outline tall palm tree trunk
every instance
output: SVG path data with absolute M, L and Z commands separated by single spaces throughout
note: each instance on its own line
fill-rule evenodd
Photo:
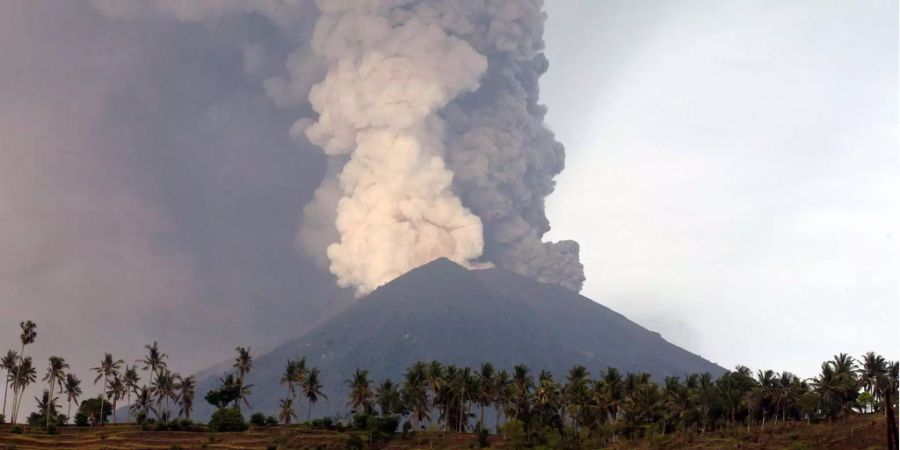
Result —
M 887 423 L 887 428 L 886 432 L 888 441 L 887 446 L 888 450 L 898 450 L 898 428 L 897 421 L 894 414 L 891 397 L 893 393 L 891 389 L 885 389 L 884 399 L 885 403 L 885 415 Z
M 18 415 L 18 414 L 20 410 L 22 398 L 24 397 L 24 393 L 26 386 L 23 385 L 20 390 L 17 401 L 15 414 L 17 419 Z
M 104 378 L 103 391 L 101 392 L 100 399 L 100 407 L 101 405 L 100 412 L 99 422 L 102 426 L 104 419 L 104 413 L 103 415 L 104 409 L 104 396 L 106 392 L 107 380 L 105 376 Z
M 312 422 L 311 421 L 311 417 L 312 401 L 309 401 L 308 406 L 308 413 L 307 418 L 308 416 L 308 421 Z
M 51 380 L 48 401 L 46 406 L 45 419 L 45 424 L 47 429 L 49 430 L 50 423 L 49 420 L 50 405 L 53 403 L 53 397 L 55 385 Z
M 1 414 L 5 416 L 6 412 L 7 397 L 9 384 L 9 372 L 7 369 L 7 376 L 5 381 L 4 396 L 3 403 L 3 407 Z
M 67 422 L 71 417 L 71 405 L 72 401 L 70 396 L 67 400 L 67 405 L 68 403 L 67 410 Z
M 17 408 L 19 396 L 19 390 L 17 386 L 17 383 L 19 379 L 22 362 L 24 362 L 24 349 L 25 345 L 23 341 L 21 347 L 19 356 L 20 360 L 20 364 L 17 365 L 16 374 L 14 381 L 14 393 L 12 415 L 12 422 L 16 424 L 17 418 L 18 408 Z

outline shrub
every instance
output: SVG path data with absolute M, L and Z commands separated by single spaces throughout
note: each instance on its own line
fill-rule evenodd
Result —
M 265 426 L 265 423 L 266 419 L 264 414 L 260 412 L 255 412 L 257 413 L 252 414 L 250 418 L 250 424 L 256 426 Z
M 365 443 L 359 435 L 355 434 L 351 434 L 348 438 L 346 442 L 346 450 L 362 450 L 366 448 Z
M 144 411 L 140 412 L 136 415 L 135 420 L 137 424 L 142 425 L 148 420 L 147 414 Z
M 211 431 L 217 432 L 236 431 L 245 431 L 248 427 L 248 426 L 240 412 L 237 408 L 221 408 L 214 412 L 208 425 Z
M 10 430 L 11 433 L 16 434 L 21 434 L 23 433 L 23 429 L 21 426 L 17 425 L 14 425 Z
M 278 425 L 278 421 L 275 417 L 270 415 L 266 417 L 265 421 L 265 425 L 270 427 Z
M 329 430 L 334 430 L 335 426 L 333 419 L 330 417 L 322 417 L 324 418 L 315 419 L 310 422 L 311 427 L 314 429 Z
M 0 424 L 4 424 L 6 422 L 5 415 L 1 413 L 0 414 Z
M 352 428 L 358 430 L 368 430 L 372 419 L 371 415 L 365 414 L 355 414 L 352 418 Z
M 89 419 L 87 415 L 81 412 L 78 412 L 75 416 L 75 425 L 79 427 L 85 427 L 89 425 Z
M 500 430 L 504 437 L 509 448 L 526 448 L 528 445 L 527 435 L 521 421 L 513 419 L 508 421 L 501 426 Z
M 376 418 L 375 422 L 375 426 L 377 430 L 383 433 L 391 438 L 396 431 L 399 424 L 399 418 L 396 416 L 384 416 Z
M 490 444 L 488 438 L 489 434 L 488 430 L 484 428 L 480 428 L 478 432 L 477 439 L 477 443 L 480 448 L 487 448 Z
M 57 426 L 55 424 L 51 424 L 47 427 L 46 432 L 47 434 L 52 435 L 58 434 Z
M 95 398 L 90 398 L 81 402 L 78 412 L 83 414 L 88 417 L 89 422 L 95 425 L 102 423 L 106 423 L 111 415 L 112 407 L 111 403 L 105 399 Z M 101 409 L 103 413 L 101 418 Z

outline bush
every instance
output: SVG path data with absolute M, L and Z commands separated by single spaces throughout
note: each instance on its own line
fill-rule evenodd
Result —
M 488 430 L 484 428 L 480 428 L 478 432 L 477 439 L 477 443 L 480 448 L 487 448 L 490 444 L 488 438 L 489 434 Z
M 0 414 L 0 424 L 4 424 L 6 422 L 5 415 L 1 413 Z
M 79 427 L 85 427 L 89 425 L 89 420 L 87 415 L 83 413 L 80 412 L 75 415 L 75 425 Z
M 374 424 L 377 430 L 383 433 L 389 437 L 392 437 L 395 433 L 399 425 L 399 417 L 395 416 L 384 416 L 382 417 L 377 417 Z
M 501 426 L 500 430 L 506 441 L 506 443 L 509 448 L 526 448 L 528 445 L 527 435 L 521 421 L 513 419 L 508 421 Z
M 355 414 L 352 418 L 352 428 L 358 430 L 368 430 L 372 420 L 372 416 L 365 414 Z
M 257 413 L 252 414 L 250 418 L 250 424 L 252 425 L 261 427 L 266 425 L 266 418 L 264 414 L 260 412 L 255 412 Z
M 333 419 L 330 417 L 322 417 L 324 418 L 315 419 L 310 422 L 310 424 L 313 429 L 328 430 L 335 430 L 335 425 Z
M 95 425 L 108 422 L 112 409 L 112 404 L 105 399 L 95 398 L 90 398 L 81 402 L 78 412 L 87 416 L 89 422 Z M 101 415 L 101 409 L 102 411 L 102 418 Z
M 47 428 L 46 430 L 47 434 L 52 435 L 58 434 L 57 426 L 54 424 L 50 424 Z
M 21 434 L 23 433 L 23 429 L 21 426 L 17 425 L 14 425 L 10 430 L 11 433 L 16 434 Z
M 210 430 L 216 432 L 239 431 L 243 431 L 247 430 L 248 426 L 240 412 L 237 408 L 221 408 L 214 412 L 208 425 Z
M 136 415 L 135 420 L 137 424 L 142 425 L 148 420 L 147 414 L 144 411 L 140 412 Z
M 278 421 L 275 417 L 270 415 L 266 417 L 265 422 L 266 426 L 270 426 L 270 427 L 278 425 Z
M 362 450 L 366 448 L 365 443 L 359 435 L 355 434 L 351 434 L 348 438 L 346 442 L 346 450 Z

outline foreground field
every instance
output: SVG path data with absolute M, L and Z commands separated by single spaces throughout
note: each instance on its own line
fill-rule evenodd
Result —
M 47 435 L 33 430 L 21 434 L 11 433 L 10 425 L 1 425 L 0 430 L 0 449 L 45 449 L 58 448 L 94 450 L 113 449 L 345 449 L 353 433 L 324 431 L 302 431 L 295 427 L 279 427 L 256 429 L 238 433 L 165 432 L 143 431 L 135 425 L 111 425 L 100 428 L 86 428 L 64 427 L 55 435 Z M 766 428 L 762 433 L 757 427 L 727 432 L 717 432 L 704 434 L 659 436 L 652 439 L 625 441 L 621 440 L 606 448 L 613 450 L 638 449 L 790 449 L 794 450 L 815 449 L 884 449 L 886 429 L 883 415 L 878 414 L 853 417 L 835 424 L 788 423 Z M 447 433 L 422 433 L 406 439 L 398 438 L 376 448 L 403 450 L 410 449 L 465 449 L 478 447 L 476 436 L 471 434 Z M 492 437 L 490 448 L 516 448 L 516 444 Z M 366 435 L 359 435 L 365 441 Z

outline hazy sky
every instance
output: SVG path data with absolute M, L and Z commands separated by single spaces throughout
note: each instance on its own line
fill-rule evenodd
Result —
M 587 277 L 584 294 L 661 333 L 665 337 L 729 368 L 739 363 L 813 376 L 820 361 L 841 350 L 856 355 L 870 349 L 900 357 L 897 226 L 900 222 L 900 159 L 898 153 L 898 13 L 896 1 L 582 1 L 547 1 L 548 24 L 545 36 L 551 67 L 541 84 L 550 125 L 567 148 L 567 166 L 549 203 L 553 237 L 578 239 Z
M 898 206 L 897 2 L 621 1 L 548 1 L 546 38 L 550 69 L 541 82 L 551 126 L 567 149 L 567 165 L 549 202 L 553 239 L 578 239 L 588 278 L 583 293 L 725 367 L 739 363 L 812 375 L 820 361 L 841 350 L 856 355 L 871 349 L 898 358 Z M 322 151 L 288 136 L 291 123 L 311 111 L 302 95 L 279 106 L 265 93 L 264 80 L 288 75 L 289 54 L 307 37 L 290 31 L 310 26 L 309 4 L 295 15 L 268 9 L 279 2 L 103 2 L 105 15 L 88 2 L 0 1 L 0 349 L 17 347 L 18 321 L 29 317 L 39 322 L 38 342 L 29 349 L 42 373 L 50 353 L 63 355 L 84 379 L 106 350 L 130 362 L 143 354 L 142 344 L 158 339 L 176 371 L 191 372 L 227 358 L 236 345 L 269 346 L 300 334 L 306 327 L 347 304 L 353 296 L 292 246 L 302 210 L 325 175 Z

